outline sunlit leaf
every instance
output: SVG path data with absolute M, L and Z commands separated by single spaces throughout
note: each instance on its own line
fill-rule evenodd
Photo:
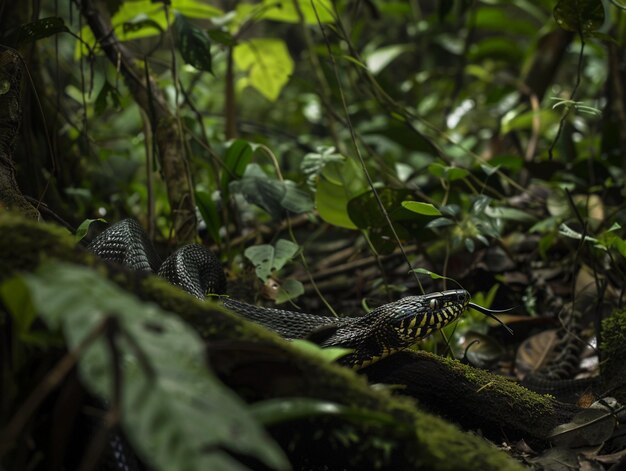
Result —
M 403 201 L 402 206 L 410 211 L 420 214 L 430 216 L 440 216 L 441 212 L 432 204 L 428 203 L 413 201 Z
M 240 44 L 235 47 L 233 56 L 236 66 L 247 73 L 246 85 L 254 88 L 269 100 L 274 101 L 278 98 L 279 94 L 293 72 L 294 63 L 284 42 L 280 39 L 256 38 Z

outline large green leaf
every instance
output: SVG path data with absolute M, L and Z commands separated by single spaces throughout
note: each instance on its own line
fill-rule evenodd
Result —
M 358 228 L 349 216 L 348 209 L 348 204 L 350 200 L 368 189 L 367 183 L 362 175 L 361 168 L 350 158 L 340 162 L 332 161 L 327 163 L 323 169 L 317 183 L 316 196 L 316 207 L 321 217 L 326 221 L 337 226 L 352 229 Z
M 30 299 L 43 321 L 51 330 L 63 332 L 69 350 L 74 350 L 92 333 L 108 319 L 115 319 L 117 327 L 114 342 L 118 352 L 122 392 L 121 396 L 122 426 L 134 448 L 150 467 L 159 470 L 201 470 L 214 469 L 239 471 L 249 469 L 231 454 L 254 457 L 273 469 L 289 469 L 289 465 L 281 451 L 249 414 L 247 406 L 217 380 L 206 367 L 204 345 L 196 333 L 175 316 L 153 305 L 141 302 L 95 272 L 86 268 L 57 263 L 44 265 L 34 274 L 24 275 L 21 279 L 29 291 Z M 79 372 L 82 381 L 91 392 L 111 403 L 114 377 L 110 344 L 100 335 L 84 351 L 79 360 Z M 3 289 L 5 306 L 15 305 L 5 301 L 13 295 Z
M 294 4 L 294 0 L 264 0 L 257 4 L 239 2 L 236 9 L 235 17 L 233 21 L 236 28 L 245 22 L 251 20 L 261 20 L 265 19 L 289 23 L 300 23 L 300 18 L 298 12 Z M 305 23 L 312 25 L 318 25 L 318 19 L 322 23 L 329 23 L 334 21 L 333 14 L 334 9 L 330 0 L 315 0 L 315 9 L 313 8 L 311 0 L 296 0 L 304 18 Z
M 252 263 L 255 267 L 256 274 L 263 281 L 270 277 L 271 273 L 280 269 L 297 253 L 299 246 L 293 242 L 283 239 L 279 239 L 275 246 L 266 244 L 262 245 L 252 246 L 246 249 L 244 254 Z
M 246 168 L 244 175 L 240 180 L 231 182 L 229 186 L 230 191 L 241 193 L 247 201 L 262 208 L 270 214 L 276 219 L 280 218 L 285 215 L 285 210 L 295 213 L 303 213 L 313 209 L 313 203 L 308 193 L 298 188 L 295 183 L 287 180 L 281 181 L 269 178 L 257 164 L 249 164 Z
M 235 64 L 239 69 L 247 72 L 247 76 L 240 79 L 237 84 L 240 89 L 250 86 L 254 88 L 269 100 L 274 101 L 278 98 L 279 94 L 293 72 L 294 64 L 284 41 L 279 39 L 259 38 L 250 40 L 235 47 L 233 56 Z

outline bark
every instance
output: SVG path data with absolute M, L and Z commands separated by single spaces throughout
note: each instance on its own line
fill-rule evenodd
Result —
M 105 5 L 98 0 L 81 0 L 79 4 L 81 12 L 98 41 L 102 49 L 114 66 L 118 67 L 133 98 L 138 105 L 148 116 L 155 134 L 162 173 L 166 186 L 176 237 L 179 242 L 189 242 L 195 239 L 197 222 L 195 212 L 195 203 L 190 168 L 184 154 L 183 137 L 176 121 L 168 109 L 167 104 L 162 92 L 151 77 L 146 81 L 145 73 L 136 66 L 136 60 L 127 48 L 117 40 Z
M 22 195 L 15 178 L 15 168 L 13 160 L 13 153 L 17 137 L 22 123 L 23 109 L 22 98 L 25 78 L 23 62 L 17 52 L 9 49 L 0 49 L 0 79 L 3 92 L 0 96 L 0 208 L 15 210 L 28 217 L 34 219 L 39 218 L 39 213 Z
M 502 440 L 502 431 L 542 442 L 552 425 L 562 422 L 572 411 L 549 397 L 537 395 L 491 374 L 425 353 L 395 355 L 379 365 L 379 371 L 385 371 L 385 379 L 401 386 L 383 389 L 370 387 L 363 376 L 305 353 L 265 329 L 235 316 L 214 302 L 197 300 L 160 279 L 108 267 L 88 253 L 73 247 L 73 241 L 59 229 L 6 214 L 0 217 L 0 253 L 8 255 L 0 257 L 0 281 L 19 271 L 33 271 L 42 260 L 55 259 L 96 266 L 118 284 L 142 298 L 178 315 L 194 327 L 207 342 L 210 364 L 226 384 L 248 401 L 290 397 L 305 397 L 342 404 L 354 410 L 373 412 L 392 421 L 357 420 L 349 416 L 297 419 L 287 425 L 271 427 L 271 431 L 297 467 L 320 469 L 332 462 L 332 469 L 428 469 L 432 470 L 519 469 L 519 465 L 476 435 L 465 433 L 449 422 L 417 407 L 411 398 L 392 395 L 392 391 L 418 398 L 421 405 L 443 415 L 467 428 L 484 430 L 493 438 Z M 371 380 L 378 381 L 375 370 L 370 369 Z

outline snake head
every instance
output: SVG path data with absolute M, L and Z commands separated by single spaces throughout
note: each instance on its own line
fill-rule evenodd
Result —
M 459 289 L 432 293 L 420 296 L 409 296 L 381 307 L 385 307 L 385 315 L 382 316 L 388 327 L 392 327 L 404 346 L 408 346 L 436 331 L 444 327 L 456 319 L 464 312 L 470 301 L 470 294 L 466 290 Z

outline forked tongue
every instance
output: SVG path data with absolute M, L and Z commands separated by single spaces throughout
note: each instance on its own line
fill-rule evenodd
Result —
M 492 310 L 478 305 L 472 302 L 470 302 L 467 306 L 485 315 L 490 318 L 494 319 L 496 321 L 501 325 L 513 336 L 513 330 L 510 328 L 494 315 L 500 313 L 504 313 L 509 312 L 516 308 L 510 308 L 502 310 Z

